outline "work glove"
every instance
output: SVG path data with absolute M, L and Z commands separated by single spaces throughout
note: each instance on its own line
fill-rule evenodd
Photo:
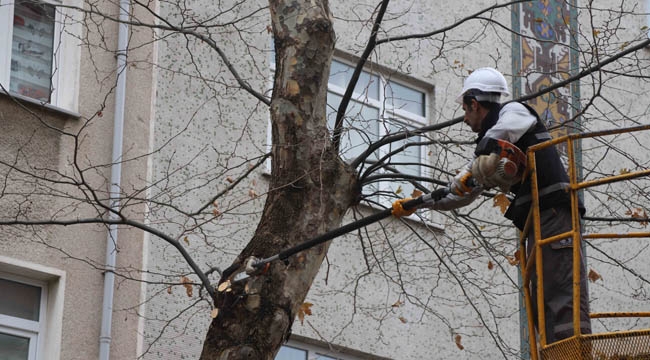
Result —
M 468 168 L 470 167 L 465 167 L 456 174 L 450 184 L 450 192 L 458 196 L 463 196 L 471 192 L 474 187 L 471 183 L 473 177 L 472 172 Z
M 402 199 L 399 199 L 392 203 L 392 215 L 398 218 L 404 216 L 408 216 L 414 213 L 414 212 L 418 209 L 414 208 L 410 210 L 407 210 L 403 208 L 403 203 L 414 199 L 412 198 L 406 198 Z

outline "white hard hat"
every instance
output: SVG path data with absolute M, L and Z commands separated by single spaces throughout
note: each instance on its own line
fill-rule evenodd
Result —
M 485 67 L 474 70 L 464 81 L 463 89 L 456 99 L 457 103 L 462 104 L 463 96 L 470 90 L 474 89 L 486 93 L 497 93 L 501 95 L 510 96 L 506 80 L 502 74 L 494 68 Z M 485 100 L 493 102 L 498 102 L 499 96 L 485 94 L 484 98 L 477 97 L 477 100 L 481 101 Z

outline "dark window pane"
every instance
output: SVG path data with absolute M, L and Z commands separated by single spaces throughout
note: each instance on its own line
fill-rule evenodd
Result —
M 29 339 L 27 338 L 12 335 L 0 333 L 0 359 L 7 360 L 28 360 L 29 354 Z
M 39 315 L 41 295 L 41 288 L 36 286 L 29 285 L 5 279 L 0 279 L 0 314 L 21 318 L 34 321 L 39 321 Z

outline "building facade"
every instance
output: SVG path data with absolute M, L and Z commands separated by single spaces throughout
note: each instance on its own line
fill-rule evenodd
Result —
M 202 269 L 213 284 L 253 236 L 269 189 L 271 132 L 268 106 L 276 63 L 267 2 L 212 1 L 97 4 L 69 1 L 0 1 L 0 19 L 6 35 L 0 35 L 0 122 L 0 170 L 3 186 L 0 195 L 0 304 L 0 336 L 0 354 L 9 359 L 197 359 L 214 310 L 192 266 Z M 334 240 L 306 300 L 306 313 L 295 320 L 291 337 L 276 359 L 527 359 L 517 269 L 511 263 L 517 247 L 517 234 L 488 196 L 457 212 L 421 211 L 402 221 L 390 219 Z M 616 7 L 607 2 L 535 1 L 499 5 L 484 1 L 446 4 L 418 0 L 390 3 L 374 48 L 361 74 L 343 120 L 341 157 L 351 163 L 371 144 L 393 133 L 446 123 L 464 114 L 455 101 L 465 76 L 478 67 L 493 66 L 505 74 L 515 99 L 562 82 L 646 40 L 650 4 L 635 0 Z M 529 101 L 556 135 L 647 124 L 650 54 L 646 46 L 554 92 Z M 361 204 L 350 211 L 343 222 L 351 222 L 389 205 L 394 198 L 410 196 L 417 186 L 406 180 L 414 178 L 430 190 L 442 186 L 472 155 L 474 134 L 461 122 L 377 148 L 357 167 L 364 181 Z M 642 272 L 646 246 L 594 241 L 587 248 L 589 267 L 597 276 L 591 284 L 592 310 L 603 311 L 613 303 L 638 311 L 648 299 L 648 282 Z M 337 40 L 328 83 L 327 116 L 330 129 L 334 124 L 338 107 L 370 35 L 376 2 L 330 1 Z M 641 180 L 631 185 L 586 191 L 587 229 L 620 228 L 601 218 L 634 218 L 633 229 L 643 231 L 648 207 L 647 185 Z M 581 143 L 580 160 L 583 178 L 649 167 L 644 135 L 599 139 Z M 614 326 L 622 330 L 650 323 L 621 321 Z M 609 323 L 595 321 L 594 329 L 613 328 Z

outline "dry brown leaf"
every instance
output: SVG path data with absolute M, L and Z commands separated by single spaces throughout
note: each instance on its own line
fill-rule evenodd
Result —
M 492 260 L 488 261 L 488 270 L 492 270 L 494 267 L 494 265 L 492 261 L 490 261 Z
M 186 293 L 188 297 L 192 297 L 193 293 L 193 288 L 191 280 L 185 276 L 184 275 L 181 279 L 181 283 L 182 283 L 186 290 Z
M 218 316 L 219 310 L 218 308 L 214 308 L 214 310 L 213 308 L 210 315 L 212 319 L 216 318 Z
M 212 210 L 213 216 L 217 217 L 218 216 L 222 214 L 219 210 L 215 208 L 215 209 Z
M 400 316 L 399 319 L 402 323 L 406 323 L 408 322 L 407 319 L 402 316 Z
M 172 294 L 172 288 L 170 285 L 167 289 L 167 293 L 170 294 Z
M 647 213 L 645 209 L 639 208 L 633 208 L 635 209 L 627 210 L 625 214 L 630 216 L 635 219 L 645 220 L 638 223 L 641 225 L 646 226 L 648 225 L 648 221 L 646 220 L 650 220 Z
M 234 179 L 230 176 L 229 175 L 226 179 L 226 181 L 230 183 L 234 183 Z
M 455 343 L 457 347 L 461 350 L 464 350 L 464 346 L 461 343 L 462 338 L 461 335 L 457 334 L 455 337 Z
M 419 190 L 415 189 L 414 189 L 411 195 L 412 198 L 417 198 L 421 196 L 422 194 L 423 196 L 423 192 Z
M 402 187 L 400 186 L 399 185 L 395 192 L 395 194 L 399 194 L 402 193 Z
M 249 196 L 252 198 L 256 198 L 258 195 L 254 189 L 250 189 L 249 192 Z
M 590 269 L 588 275 L 589 280 L 592 282 L 594 282 L 598 280 L 602 280 L 602 276 L 592 269 Z
M 303 324 L 305 315 L 312 315 L 311 307 L 313 304 L 308 302 L 304 302 L 300 307 L 298 310 L 298 314 L 297 315 L 301 323 L 301 325 Z
M 391 306 L 394 308 L 402 306 L 405 303 L 400 300 L 399 300 L 397 301 L 393 304 Z
M 506 256 L 506 258 L 511 266 L 518 266 L 520 262 L 519 260 L 520 250 L 518 250 L 512 255 L 514 256 Z
M 630 173 L 630 170 L 626 168 L 623 168 L 619 170 L 619 173 L 622 175 Z
M 504 193 L 498 193 L 493 199 L 493 206 L 495 207 L 499 207 L 500 210 L 502 214 L 506 214 L 505 213 L 507 209 L 510 204 L 510 200 L 508 199 Z
M 189 239 L 186 235 L 183 239 L 183 241 L 189 246 L 190 244 Z

